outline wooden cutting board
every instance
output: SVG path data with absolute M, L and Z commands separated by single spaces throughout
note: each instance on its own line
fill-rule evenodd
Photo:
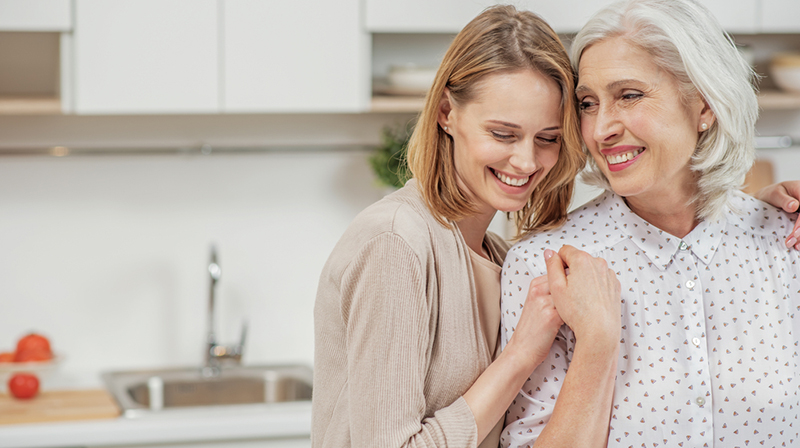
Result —
M 42 391 L 34 399 L 22 400 L 16 399 L 7 394 L 0 394 L 0 425 L 25 423 L 117 418 L 120 414 L 120 410 L 114 400 L 106 390 L 64 390 L 60 391 Z

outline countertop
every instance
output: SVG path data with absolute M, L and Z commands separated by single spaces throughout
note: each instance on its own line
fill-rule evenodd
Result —
M 163 415 L 134 418 L 123 417 L 107 420 L 96 420 L 56 423 L 43 423 L 0 426 L 0 447 L 5 448 L 97 446 L 192 442 L 218 440 L 262 439 L 287 437 L 309 437 L 311 425 L 311 402 L 297 402 L 260 406 L 253 409 L 229 411 L 216 409 L 212 411 L 183 412 L 179 415 Z
M 83 447 L 150 444 L 187 443 L 216 440 L 272 439 L 277 438 L 309 437 L 311 426 L 311 402 L 304 401 L 225 408 L 219 407 L 202 409 L 183 409 L 179 412 L 130 418 L 126 417 L 101 420 L 86 420 L 65 422 L 0 425 L 0 448 L 59 447 Z M 48 379 L 47 385 L 52 389 L 86 389 L 103 387 L 98 374 L 92 373 L 62 374 Z

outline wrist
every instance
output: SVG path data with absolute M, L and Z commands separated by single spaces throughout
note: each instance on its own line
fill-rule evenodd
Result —
M 505 364 L 513 371 L 515 376 L 523 376 L 527 379 L 536 367 L 542 363 L 547 353 L 537 355 L 524 347 L 523 344 L 515 343 L 513 336 L 508 344 L 498 357 L 496 361 L 500 361 Z
M 575 350 L 585 350 L 600 355 L 609 356 L 619 353 L 620 347 L 620 336 L 619 331 L 616 332 L 602 331 L 596 332 L 589 332 L 581 334 L 575 334 Z

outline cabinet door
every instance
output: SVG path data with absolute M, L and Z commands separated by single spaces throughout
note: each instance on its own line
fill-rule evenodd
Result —
M 115 114 L 206 113 L 219 111 L 217 0 L 75 0 L 74 57 L 74 99 L 76 112 L 86 114 Z
M 616 0 L 562 0 L 557 2 L 548 0 L 526 0 L 520 5 L 542 16 L 558 33 L 575 33 L 599 10 L 613 3 Z M 757 31 L 757 22 L 758 0 L 700 0 L 711 11 L 726 31 L 740 33 L 753 33 Z
M 25 31 L 48 32 L 68 31 L 72 28 L 71 5 L 70 0 L 0 0 L 0 31 Z
M 562 0 L 558 1 L 544 0 L 527 0 L 519 6 L 536 13 L 545 19 L 556 32 L 563 33 L 577 33 L 583 26 L 596 12 L 615 1 L 616 0 Z
M 370 91 L 370 37 L 361 24 L 360 0 L 326 0 L 304 1 L 222 0 L 223 10 L 223 111 L 236 113 L 259 112 L 359 112 L 368 110 Z
M 760 31 L 764 33 L 800 33 L 800 1 L 796 0 L 761 0 L 761 8 Z
M 407 0 L 403 1 L 391 0 L 366 0 L 365 11 L 366 26 L 367 30 L 372 32 L 425 33 L 457 33 L 471 20 L 485 8 L 498 2 L 489 0 Z
M 759 0 L 700 0 L 709 9 L 719 22 L 723 29 L 730 33 L 756 33 L 758 30 L 758 22 Z

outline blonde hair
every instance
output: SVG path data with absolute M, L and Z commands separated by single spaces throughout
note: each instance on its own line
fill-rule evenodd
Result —
M 555 81 L 562 91 L 561 110 L 562 144 L 557 163 L 534 189 L 526 205 L 520 210 L 513 213 L 517 228 L 517 236 L 535 230 L 543 230 L 557 227 L 565 221 L 576 175 L 584 167 L 585 157 L 582 151 L 574 91 L 575 79 L 567 53 L 557 35 L 543 19 L 530 11 L 518 11 L 512 6 L 495 6 L 487 9 L 470 22 L 456 37 L 445 54 L 409 142 L 408 153 L 409 168 L 419 183 L 423 198 L 438 221 L 448 227 L 447 220 L 457 221 L 475 213 L 475 207 L 458 187 L 453 158 L 453 140 L 438 124 L 437 117 L 440 102 L 446 88 L 450 93 L 451 101 L 458 105 L 464 105 L 475 99 L 477 83 L 492 74 L 522 70 L 534 70 Z
M 592 45 L 610 38 L 620 36 L 651 54 L 655 63 L 678 81 L 684 101 L 700 94 L 715 115 L 715 121 L 708 130 L 701 134 L 691 162 L 692 170 L 697 173 L 699 193 L 692 200 L 698 219 L 716 219 L 729 203 L 729 192 L 740 188 L 755 159 L 754 139 L 758 108 L 756 93 L 753 86 L 756 74 L 736 49 L 732 39 L 726 34 L 708 9 L 696 0 L 632 0 L 615 3 L 598 12 L 575 37 L 571 50 L 573 64 L 576 70 L 583 52 Z M 612 187 L 591 157 L 583 178 L 585 182 L 608 190 Z

